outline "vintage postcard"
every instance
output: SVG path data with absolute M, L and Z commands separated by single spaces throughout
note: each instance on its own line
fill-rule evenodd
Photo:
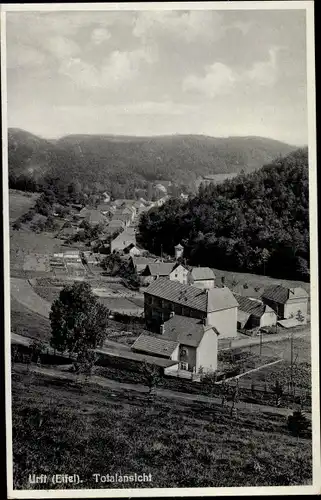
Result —
M 5 265 L 5 333 L 7 481 L 9 498 L 84 498 L 309 494 L 320 493 L 319 342 L 318 313 L 317 218 L 314 3 L 310 1 L 44 4 L 1 4 L 1 27 L 4 251 Z

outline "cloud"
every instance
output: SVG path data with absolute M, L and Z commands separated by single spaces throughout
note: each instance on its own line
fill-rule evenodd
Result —
M 245 78 L 262 86 L 271 86 L 275 84 L 277 80 L 278 75 L 277 64 L 277 53 L 280 48 L 278 47 L 274 47 L 269 50 L 269 58 L 267 61 L 259 62 L 254 63 L 251 69 L 246 73 Z
M 44 42 L 44 47 L 47 51 L 58 59 L 58 60 L 63 59 L 67 59 L 74 56 L 80 52 L 79 46 L 72 40 L 68 38 L 61 36 L 55 36 L 51 37 Z
M 280 47 L 272 47 L 269 51 L 269 56 L 268 60 L 264 61 L 255 62 L 249 70 L 236 70 L 220 62 L 216 62 L 205 67 L 205 76 L 189 75 L 183 80 L 182 85 L 183 91 L 196 91 L 212 98 L 218 95 L 226 94 L 232 91 L 236 85 L 245 85 L 249 86 L 254 84 L 261 86 L 272 87 L 278 80 L 277 53 Z
M 204 94 L 212 98 L 216 96 L 216 95 L 228 93 L 232 88 L 237 80 L 237 76 L 231 68 L 222 63 L 217 62 L 211 65 L 210 65 L 205 68 L 205 76 L 188 75 L 183 82 L 183 91 L 195 90 Z
M 100 68 L 79 58 L 71 58 L 63 62 L 60 67 L 59 72 L 73 80 L 76 85 L 85 88 L 104 88 L 112 90 L 117 90 L 121 86 L 128 82 L 132 81 L 140 72 L 142 65 L 153 63 L 153 58 L 151 52 L 143 49 L 139 49 L 131 51 L 113 51 L 108 58 L 103 61 Z
M 152 40 L 159 37 L 180 39 L 186 42 L 192 42 L 198 39 L 203 39 L 208 40 L 220 38 L 225 30 L 221 22 L 221 15 L 214 11 L 208 11 L 197 10 L 188 12 L 178 11 L 145 11 L 138 13 L 133 23 L 133 35 L 141 39 L 145 42 Z
M 45 60 L 45 55 L 41 52 L 33 47 L 16 45 L 9 45 L 7 48 L 7 69 L 24 68 L 33 68 L 41 66 Z
M 110 31 L 105 28 L 97 28 L 95 29 L 94 29 L 91 35 L 91 39 L 92 41 L 95 45 L 99 45 L 104 42 L 110 39 L 111 37 Z

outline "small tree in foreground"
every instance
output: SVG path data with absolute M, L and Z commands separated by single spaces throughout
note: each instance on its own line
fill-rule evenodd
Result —
M 144 361 L 141 367 L 141 372 L 145 380 L 146 384 L 149 388 L 149 393 L 152 394 L 160 380 L 160 373 L 159 368 L 155 365 L 150 364 L 145 361 Z
M 87 358 L 91 356 L 90 351 L 96 348 L 103 341 L 108 321 L 108 310 L 99 302 L 97 297 L 92 292 L 90 285 L 84 282 L 66 286 L 60 293 L 59 298 L 53 302 L 50 314 L 50 319 L 52 335 L 50 345 L 55 349 L 62 353 L 67 351 L 71 356 L 75 356 L 78 363 L 84 363 Z
M 288 428 L 292 435 L 296 436 L 298 438 L 308 431 L 310 425 L 309 421 L 302 410 L 297 410 L 293 412 L 293 414 L 288 417 Z

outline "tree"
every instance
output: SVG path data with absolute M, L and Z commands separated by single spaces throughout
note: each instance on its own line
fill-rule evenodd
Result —
M 142 365 L 141 368 L 141 372 L 149 389 L 149 394 L 152 394 L 160 380 L 160 373 L 159 368 L 155 365 L 150 364 L 145 361 Z
M 289 431 L 295 436 L 298 438 L 303 434 L 309 429 L 310 425 L 309 421 L 302 410 L 297 410 L 293 412 L 293 414 L 288 417 L 288 421 L 287 422 Z
M 78 362 L 83 362 L 90 351 L 100 345 L 105 337 L 105 330 L 108 323 L 108 310 L 99 302 L 97 297 L 92 292 L 90 285 L 84 282 L 66 286 L 60 293 L 59 298 L 53 302 L 49 318 L 50 318 L 52 336 L 50 342 L 51 346 L 61 352 L 67 351 L 70 355 L 75 356 Z

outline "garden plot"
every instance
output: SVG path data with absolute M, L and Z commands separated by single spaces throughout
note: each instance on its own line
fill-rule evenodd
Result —
M 31 253 L 27 255 L 26 254 L 23 265 L 23 270 L 25 271 L 46 272 L 50 272 L 51 270 L 49 256 L 44 254 L 32 253 Z
M 27 212 L 30 208 L 34 206 L 36 201 L 40 195 L 39 193 L 29 193 L 12 189 L 9 189 L 9 218 L 11 223 Z
M 115 298 L 99 297 L 99 301 L 106 307 L 113 312 L 129 315 L 142 315 L 144 311 L 143 308 L 136 305 L 128 299 L 124 298 Z

